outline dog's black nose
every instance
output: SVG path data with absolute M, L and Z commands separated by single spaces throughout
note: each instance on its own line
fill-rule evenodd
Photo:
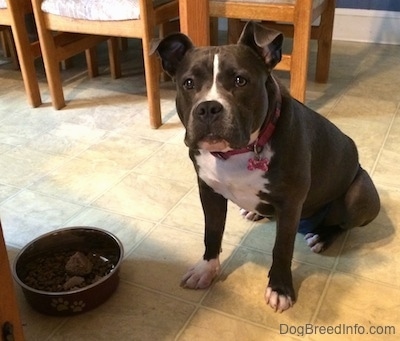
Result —
M 217 101 L 212 100 L 210 101 L 205 101 L 199 104 L 195 110 L 195 114 L 200 118 L 204 120 L 212 120 L 219 116 L 220 112 L 221 114 L 223 110 L 223 108 L 222 104 Z

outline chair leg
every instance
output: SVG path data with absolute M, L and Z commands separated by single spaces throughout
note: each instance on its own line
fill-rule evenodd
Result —
M 240 36 L 245 24 L 242 20 L 229 18 L 228 21 L 228 44 L 236 44 Z
M 59 67 L 59 61 L 57 57 L 57 53 L 55 44 L 52 36 L 50 31 L 42 32 L 41 43 L 43 54 L 43 60 L 45 68 L 48 84 L 53 106 L 57 110 L 62 109 L 66 105 L 63 91 L 61 73 Z
M 128 38 L 122 37 L 118 37 L 120 38 L 117 38 L 119 49 L 122 51 L 126 51 L 128 48 Z
M 146 82 L 147 95 L 148 99 L 150 122 L 151 127 L 156 129 L 162 125 L 161 113 L 160 96 L 160 82 L 159 78 L 160 72 L 158 61 L 155 55 L 149 55 L 149 49 L 143 47 L 144 63 L 145 74 Z
M 290 78 L 290 91 L 292 96 L 301 102 L 305 102 L 306 93 L 307 75 L 308 71 L 309 51 L 311 32 L 311 9 L 312 3 L 310 0 L 310 8 L 300 8 L 297 10 L 296 17 L 294 24 L 293 45 L 291 57 Z
M 305 102 L 306 93 L 306 89 L 308 68 L 309 46 L 309 39 L 307 34 L 304 36 L 298 32 L 295 32 L 301 30 L 295 27 L 295 31 L 293 41 L 293 48 L 291 57 L 290 78 L 290 92 L 292 96 L 301 102 Z
M 8 28 L 0 26 L 0 44 L 2 48 L 2 50 L 4 57 L 10 57 L 10 53 L 8 43 L 7 44 L 5 33 Z
M 155 129 L 159 128 L 162 124 L 160 96 L 160 66 L 159 61 L 156 55 L 150 53 L 151 49 L 151 42 L 154 36 L 154 28 L 155 26 L 154 19 L 151 15 L 147 15 L 147 13 L 151 13 L 153 4 L 151 1 L 146 1 L 146 8 L 142 8 L 142 12 L 144 17 L 148 16 L 147 20 L 143 19 L 143 31 L 142 42 L 146 88 L 149 108 L 150 126 Z
M 113 37 L 108 40 L 107 40 L 110 69 L 111 76 L 114 80 L 121 77 L 121 63 L 120 58 L 119 43 L 118 38 Z
M 144 65 L 147 94 L 149 108 L 150 124 L 152 128 L 156 129 L 162 125 L 161 111 L 160 98 L 160 69 L 159 62 L 155 54 L 150 55 L 150 39 L 145 36 L 142 40 L 143 49 Z M 150 33 L 148 36 L 149 37 L 153 36 Z
M 32 3 L 34 14 L 36 24 L 40 42 L 42 52 L 42 56 L 48 84 L 53 106 L 57 111 L 65 106 L 65 101 L 63 92 L 61 74 L 59 64 L 61 61 L 58 57 L 57 50 L 52 32 L 46 29 L 45 20 L 41 12 L 41 0 L 33 0 Z
M 5 31 L 1 32 L 4 48 L 4 53 L 5 57 L 11 57 L 13 68 L 16 70 L 20 69 L 14 40 L 11 32 L 11 28 L 7 28 Z
M 327 6 L 325 10 L 322 14 L 321 19 L 319 30 L 320 30 L 320 34 L 318 38 L 318 48 L 316 64 L 316 73 L 315 78 L 316 82 L 325 83 L 327 82 L 329 75 L 332 42 L 333 28 L 334 19 L 335 11 L 335 0 L 329 0 Z
M 28 33 L 25 24 L 24 17 L 22 14 L 15 16 L 13 25 L 12 26 L 12 30 L 13 34 L 19 62 L 24 83 L 25 90 L 27 94 L 28 101 L 33 107 L 37 107 L 41 105 L 41 99 L 37 76 L 34 62 L 34 58 L 32 50 L 31 44 L 28 37 Z
M 218 46 L 219 44 L 219 31 L 218 22 L 218 18 L 214 17 L 210 17 L 210 45 L 213 46 Z
M 96 47 L 92 47 L 92 48 L 85 50 L 85 55 L 88 72 L 89 77 L 92 78 L 97 77 L 99 74 L 98 63 L 97 52 Z

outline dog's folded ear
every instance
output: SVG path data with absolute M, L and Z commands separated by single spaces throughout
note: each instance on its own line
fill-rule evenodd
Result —
M 194 47 L 194 46 L 190 39 L 185 35 L 181 33 L 174 33 L 160 40 L 155 40 L 152 42 L 151 53 L 157 52 L 160 57 L 162 61 L 162 66 L 165 72 L 167 72 L 171 77 L 175 76 L 177 69 L 180 63 L 185 55 L 187 51 Z
M 238 41 L 238 44 L 246 45 L 253 49 L 255 52 L 261 56 L 270 70 L 272 70 L 281 60 L 282 56 L 282 52 L 283 34 L 280 32 L 266 27 L 253 21 L 249 21 L 245 26 Z

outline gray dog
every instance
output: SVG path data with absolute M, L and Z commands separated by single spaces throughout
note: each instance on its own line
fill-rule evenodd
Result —
M 202 260 L 184 275 L 182 285 L 189 288 L 207 288 L 220 271 L 219 256 L 226 218 L 228 199 L 241 206 L 249 218 L 276 217 L 277 231 L 269 280 L 265 293 L 265 301 L 276 311 L 281 312 L 291 307 L 296 300 L 292 282 L 291 264 L 296 233 L 301 232 L 310 248 L 315 252 L 321 252 L 343 231 L 368 224 L 376 217 L 380 209 L 380 200 L 372 180 L 359 163 L 357 150 L 353 141 L 325 118 L 291 97 L 270 72 L 281 59 L 283 34 L 249 21 L 236 45 L 195 48 L 187 36 L 177 33 L 163 39 L 154 47 L 161 59 L 164 70 L 175 79 L 177 88 L 176 106 L 178 114 L 186 130 L 185 141 L 198 176 L 198 185 L 205 218 L 205 252 Z

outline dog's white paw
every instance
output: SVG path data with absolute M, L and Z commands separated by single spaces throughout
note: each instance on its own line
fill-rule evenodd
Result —
M 321 253 L 325 248 L 325 243 L 321 241 L 320 236 L 317 234 L 309 233 L 305 235 L 304 238 L 307 244 L 313 252 L 317 253 Z
M 199 261 L 196 265 L 189 269 L 187 273 L 183 277 L 181 281 L 181 286 L 185 288 L 196 289 L 202 289 L 206 288 L 210 286 L 214 278 L 219 274 L 220 270 L 220 265 L 219 258 L 215 258 L 208 261 L 204 260 Z
M 271 287 L 267 287 L 265 294 L 265 299 L 267 304 L 276 312 L 282 313 L 284 311 L 292 307 L 293 306 L 293 302 L 290 296 L 279 294 L 278 292 L 274 291 L 273 291 Z
M 252 221 L 257 221 L 263 219 L 264 217 L 254 212 L 248 211 L 242 208 L 240 210 L 240 214 L 246 219 Z

